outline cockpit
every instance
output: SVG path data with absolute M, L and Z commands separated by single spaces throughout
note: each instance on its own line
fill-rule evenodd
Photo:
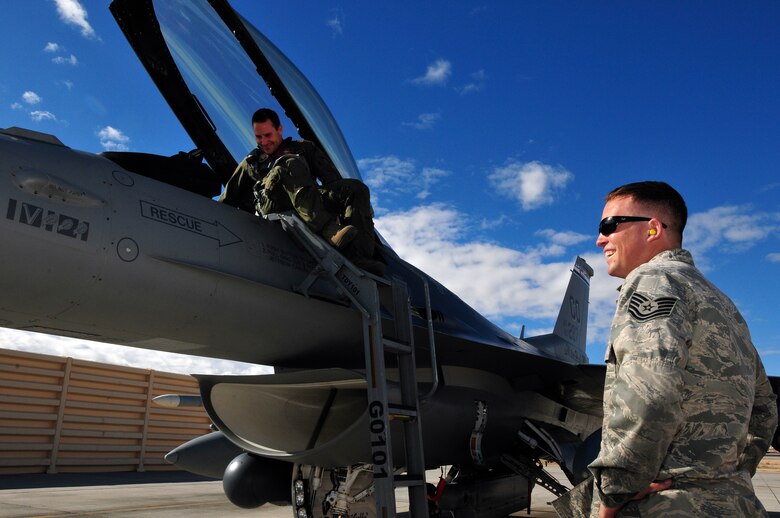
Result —
M 284 116 L 284 128 L 296 128 L 300 137 L 314 142 L 324 150 L 344 178 L 361 179 L 356 163 L 337 124 L 326 105 L 308 80 L 277 47 L 222 0 L 113 0 L 110 9 L 138 57 L 195 144 L 197 150 L 168 157 L 142 153 L 108 152 L 102 154 L 128 170 L 210 197 L 217 196 L 237 165 L 255 144 L 249 117 L 259 107 L 272 107 Z

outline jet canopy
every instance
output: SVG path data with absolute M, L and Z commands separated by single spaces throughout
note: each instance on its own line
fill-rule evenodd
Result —
M 259 108 L 279 106 L 296 127 L 301 137 L 316 142 L 329 156 L 343 177 L 360 178 L 359 172 L 341 131 L 324 102 L 308 80 L 283 53 L 258 30 L 232 9 L 225 0 L 113 0 L 110 9 L 140 60 L 197 147 L 203 151 L 208 162 L 225 183 L 239 162 L 256 143 L 250 124 L 251 114 Z

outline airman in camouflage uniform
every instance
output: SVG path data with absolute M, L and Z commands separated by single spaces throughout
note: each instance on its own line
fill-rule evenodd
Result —
M 589 467 L 594 476 L 591 516 L 714 517 L 744 517 L 767 516 L 754 492 L 751 479 L 772 438 L 777 424 L 776 400 L 743 318 L 732 302 L 700 273 L 688 252 L 680 248 L 687 210 L 680 194 L 663 182 L 643 182 L 620 187 L 608 195 L 597 245 L 603 247 L 610 275 L 626 278 L 620 293 L 605 359 L 607 364 L 601 449 L 597 458 Z M 587 509 L 579 508 L 573 513 L 587 516 Z
M 311 229 L 326 238 L 337 248 L 351 247 L 344 252 L 353 260 L 371 258 L 374 252 L 375 242 L 373 216 L 368 188 L 359 180 L 342 178 L 328 157 L 314 143 L 303 140 L 282 139 L 282 126 L 276 113 L 265 107 L 254 114 L 252 120 L 258 146 L 243 159 L 227 183 L 219 201 L 253 213 L 257 212 L 263 215 L 294 210 Z

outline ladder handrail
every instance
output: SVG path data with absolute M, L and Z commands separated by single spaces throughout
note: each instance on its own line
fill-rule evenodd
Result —
M 435 342 L 429 286 L 428 280 L 422 275 L 420 275 L 423 281 L 426 305 L 427 321 L 428 340 L 430 352 L 432 379 L 432 385 L 428 392 L 420 398 L 421 402 L 430 399 L 438 389 L 439 383 L 439 376 Z
M 422 432 L 420 417 L 420 401 L 416 373 L 411 303 L 406 283 L 402 279 L 391 280 L 377 277 L 356 267 L 317 235 L 293 213 L 267 215 L 266 219 L 280 221 L 283 229 L 293 235 L 316 261 L 316 265 L 298 288 L 307 298 L 310 287 L 323 275 L 351 300 L 351 304 L 362 314 L 363 340 L 366 366 L 367 396 L 371 449 L 374 477 L 373 485 L 378 516 L 396 517 L 395 487 L 408 486 L 411 518 L 422 518 L 428 515 L 427 509 Z M 390 425 L 391 414 L 396 406 L 389 403 L 385 361 L 385 354 L 388 350 L 398 355 L 399 387 L 403 404 L 409 406 L 401 411 L 407 419 L 402 419 L 404 448 L 408 475 L 404 480 L 395 478 Z M 383 336 L 380 291 L 380 287 L 391 290 L 393 315 L 398 343 Z M 427 280 L 421 277 L 425 285 L 429 338 L 434 359 L 432 316 Z M 434 360 L 432 364 L 435 378 L 434 388 L 438 386 L 438 373 Z

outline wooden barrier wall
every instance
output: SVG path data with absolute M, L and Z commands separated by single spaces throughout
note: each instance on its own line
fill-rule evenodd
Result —
M 175 468 L 164 461 L 164 455 L 179 444 L 208 432 L 210 421 L 203 407 L 179 409 L 162 408 L 152 403 L 152 398 L 165 393 L 199 394 L 195 378 L 184 375 L 111 365 L 88 361 L 0 349 L 0 474 L 32 473 L 132 471 L 170 470 Z

